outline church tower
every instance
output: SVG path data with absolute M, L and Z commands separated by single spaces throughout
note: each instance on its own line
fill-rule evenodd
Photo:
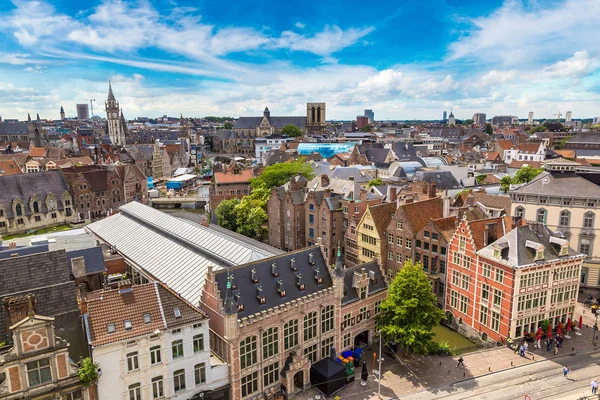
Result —
M 107 127 L 108 135 L 113 146 L 125 146 L 126 143 L 125 134 L 124 118 L 122 118 L 122 114 L 120 113 L 119 104 L 113 93 L 111 84 L 109 81 L 109 89 L 108 98 L 105 104 L 107 116 Z
M 307 103 L 307 122 L 306 124 L 308 133 L 324 132 L 326 127 L 326 103 Z
M 64 109 L 61 105 L 60 112 L 60 119 L 63 120 L 65 119 L 65 114 Z

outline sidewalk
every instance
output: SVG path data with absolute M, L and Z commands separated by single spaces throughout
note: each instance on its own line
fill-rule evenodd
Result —
M 588 323 L 588 328 L 584 326 L 580 337 L 571 332 L 571 339 L 565 339 L 564 343 L 557 356 L 542 349 L 535 350 L 532 343 L 525 358 L 506 347 L 502 347 L 483 350 L 463 355 L 465 367 L 457 367 L 457 357 L 424 356 L 410 355 L 398 359 L 392 360 L 390 355 L 384 353 L 383 374 L 381 393 L 383 398 L 395 398 L 409 394 L 427 390 L 435 393 L 437 388 L 473 378 L 541 361 L 578 353 L 595 349 L 592 343 L 593 321 L 589 308 L 584 317 L 584 324 Z M 376 399 L 378 385 L 369 362 L 368 365 L 370 375 L 366 386 L 360 385 L 360 369 L 357 369 L 356 381 L 337 393 L 342 400 L 353 400 Z M 320 394 L 314 389 L 310 389 L 295 398 L 301 400 L 315 399 L 315 395 Z M 363 353 L 371 355 L 373 350 L 369 349 Z M 600 345 L 600 337 L 596 342 Z M 575 316 L 579 315 L 576 309 Z

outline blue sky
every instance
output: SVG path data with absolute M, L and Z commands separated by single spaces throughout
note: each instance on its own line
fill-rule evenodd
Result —
M 216 1 L 141 1 L 107 0 L 0 1 L 0 117 L 25 119 L 28 112 L 46 118 L 56 118 L 61 105 L 69 116 L 75 115 L 75 104 L 95 99 L 95 114 L 101 114 L 109 79 L 127 117 L 152 116 L 258 115 L 267 105 L 274 115 L 303 114 L 308 101 L 327 101 L 327 119 L 350 119 L 372 107 L 377 119 L 440 119 L 443 110 L 453 109 L 457 118 L 469 118 L 477 111 L 490 115 L 511 114 L 524 118 L 532 110 L 537 118 L 550 118 L 555 112 L 571 110 L 574 118 L 600 116 L 600 26 L 592 16 L 600 15 L 600 0 L 460 0 L 382 1 L 324 0 L 319 2 L 257 1 L 220 2 Z

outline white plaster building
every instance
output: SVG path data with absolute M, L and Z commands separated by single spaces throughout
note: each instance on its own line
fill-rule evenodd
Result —
M 132 286 L 128 280 L 118 289 L 93 292 L 88 295 L 84 320 L 90 343 L 94 362 L 98 363 L 101 373 L 98 383 L 98 400 L 140 400 L 165 398 L 183 400 L 202 398 L 210 400 L 229 400 L 228 366 L 210 351 L 208 317 L 163 284 L 157 282 Z

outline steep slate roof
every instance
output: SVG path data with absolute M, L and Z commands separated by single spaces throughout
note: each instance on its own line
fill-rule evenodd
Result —
M 548 262 L 552 260 L 567 259 L 574 257 L 584 257 L 584 255 L 577 252 L 573 249 L 569 247 L 568 255 L 560 256 L 560 244 L 551 242 L 552 236 L 559 240 L 564 240 L 563 236 L 559 234 L 554 234 L 545 226 L 536 223 L 517 227 L 501 237 L 493 243 L 478 251 L 478 254 L 493 259 L 495 244 L 499 245 L 503 249 L 501 253 L 502 261 L 506 264 L 515 268 L 526 266 L 540 262 Z M 527 244 L 540 245 L 544 246 L 543 256 L 543 260 L 535 261 L 536 253 L 535 248 L 528 247 Z
M 57 329 L 57 334 L 70 343 L 70 355 L 74 359 L 87 355 L 87 351 L 79 317 L 80 313 L 77 302 L 75 285 L 70 279 L 70 274 L 66 267 L 66 254 L 64 250 L 52 251 L 46 251 L 47 246 L 35 246 L 35 253 L 0 260 L 0 298 L 23 296 L 29 294 L 34 294 L 36 300 L 35 309 L 36 314 L 49 317 L 57 317 L 54 324 Z M 10 319 L 6 310 L 0 308 L 0 341 L 11 341 L 12 337 L 7 336 Z
M 414 177 L 416 181 L 430 182 L 432 181 L 436 183 L 437 188 L 442 190 L 447 189 L 452 189 L 462 187 L 451 171 L 439 170 L 427 171 L 429 170 L 417 170 Z
M 306 116 L 272 116 L 267 118 L 271 126 L 277 129 L 283 128 L 285 125 L 290 124 L 294 125 L 301 129 L 306 129 Z M 263 116 L 258 117 L 239 117 L 235 125 L 235 129 L 254 129 L 262 123 Z
M 28 127 L 27 123 L 12 123 L 0 122 L 0 134 L 6 134 L 10 135 L 13 134 L 27 134 L 28 132 Z
M 238 304 L 243 303 L 244 309 L 237 313 L 238 318 L 243 318 L 308 295 L 333 286 L 332 280 L 328 271 L 328 267 L 318 246 L 314 246 L 231 268 L 227 270 L 220 270 L 215 273 L 215 278 L 222 300 L 225 301 L 228 273 L 233 277 L 232 288 L 234 285 L 233 295 L 241 295 Z M 257 297 L 257 289 L 260 285 L 262 293 L 265 298 L 265 303 L 261 305 Z M 277 287 L 279 279 L 283 282 L 283 286 L 285 290 L 285 297 L 281 297 Z M 301 275 L 305 288 L 301 291 L 297 283 L 297 275 Z M 314 276 L 318 268 L 323 283 L 318 284 Z M 252 273 L 253 268 L 258 276 L 258 283 L 252 283 Z M 275 264 L 279 276 L 275 277 L 272 273 L 272 264 Z M 314 265 L 309 264 L 310 253 L 312 254 Z M 297 271 L 292 270 L 291 265 L 292 258 Z
M 66 254 L 66 258 L 68 270 L 72 273 L 72 265 L 71 263 L 73 258 L 84 257 L 85 263 L 85 271 L 87 275 L 101 273 L 106 271 L 102 250 L 100 247 L 93 247 L 84 249 L 69 251 Z
M 376 275 L 374 280 L 369 279 L 368 292 L 369 296 L 375 294 L 387 288 L 385 280 L 378 266 L 377 261 L 371 261 L 366 263 L 357 265 L 344 270 L 344 295 L 341 304 L 345 305 L 359 300 L 359 295 L 353 285 L 353 281 L 354 273 L 356 272 L 361 273 L 363 268 L 366 270 L 368 277 L 371 271 Z
M 596 174 L 589 174 L 589 180 L 587 174 L 576 174 L 572 172 L 556 173 L 551 173 L 546 171 L 541 173 L 528 183 L 513 191 L 516 194 L 532 194 L 545 196 L 591 198 L 600 198 L 600 189 L 599 182 L 593 180 Z
M 378 233 L 381 234 L 386 231 L 388 225 L 396 209 L 396 205 L 395 201 L 390 203 L 386 203 L 374 205 L 373 206 L 369 205 L 368 208 Z
M 24 202 L 23 211 L 24 215 L 31 215 L 34 211 L 30 209 L 29 202 L 33 196 L 37 196 L 39 203 L 39 208 L 41 212 L 47 212 L 46 201 L 47 195 L 51 193 L 56 197 L 56 210 L 62 210 L 63 206 L 61 201 L 63 193 L 68 190 L 68 186 L 62 174 L 58 171 L 50 171 L 48 172 L 42 172 L 4 176 L 0 176 L 0 205 L 4 206 L 6 214 L 8 218 L 13 218 L 12 201 L 18 197 Z
M 131 291 L 107 290 L 90 293 L 87 305 L 88 313 L 87 322 L 91 346 L 97 347 L 120 341 L 153 334 L 157 330 L 162 331 L 204 320 L 208 317 L 201 311 L 170 290 L 167 286 L 159 282 L 131 286 Z M 115 324 L 115 332 L 109 334 L 106 327 L 110 322 Z M 124 324 L 126 320 L 131 321 L 131 329 L 125 329 Z M 150 314 L 150 322 L 144 322 L 144 314 Z M 176 318 L 175 309 L 179 309 L 181 316 Z
M 497 209 L 503 209 L 507 215 L 510 215 L 511 205 L 511 199 L 509 196 L 499 195 L 491 195 L 486 193 L 480 192 L 474 192 L 469 195 L 473 196 L 476 203 L 479 203 L 485 207 Z
M 193 304 L 198 304 L 206 273 L 209 265 L 219 268 L 226 268 L 279 254 L 280 251 L 260 243 L 254 246 L 251 239 L 241 241 L 230 235 L 188 221 L 182 220 L 148 206 L 136 202 L 132 202 L 120 207 L 121 212 L 88 225 L 87 229 L 107 243 L 116 246 L 116 250 L 148 274 L 165 283 Z
M 596 132 L 580 132 L 568 140 L 567 141 L 568 144 L 570 144 L 583 143 L 581 144 L 589 143 L 589 144 L 593 143 L 595 144 L 600 143 L 600 133 Z

